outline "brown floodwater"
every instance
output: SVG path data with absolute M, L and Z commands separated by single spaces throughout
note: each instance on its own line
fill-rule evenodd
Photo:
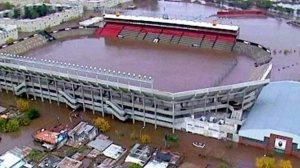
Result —
M 217 19 L 219 23 L 238 25 L 240 28 L 240 34 L 239 38 L 261 44 L 269 48 L 273 51 L 274 50 L 278 51 L 287 49 L 290 50 L 295 50 L 297 51 L 287 55 L 281 53 L 273 54 L 273 67 L 271 80 L 275 81 L 282 80 L 300 80 L 300 28 L 295 27 L 287 24 L 287 20 L 268 17 L 264 18 L 247 18 L 219 19 L 211 16 L 216 14 L 219 9 L 214 7 L 197 4 L 182 2 L 159 1 L 145 0 L 135 0 L 135 2 L 139 8 L 131 11 L 127 11 L 126 14 L 135 15 L 157 16 L 162 17 L 165 13 L 171 18 L 182 19 L 206 21 L 210 22 Z
M 288 55 L 280 54 L 273 54 L 273 65 L 272 80 L 278 80 L 291 79 L 296 80 L 300 78 L 300 70 L 299 66 L 300 60 L 300 29 L 286 24 L 284 20 L 279 20 L 272 18 L 251 18 L 247 19 L 228 19 L 220 20 L 220 22 L 239 25 L 241 28 L 240 38 L 259 43 L 274 50 L 295 49 L 296 52 Z M 209 162 L 214 168 L 220 161 L 212 157 L 202 158 L 197 157 L 199 153 L 204 153 L 209 156 L 216 155 L 232 162 L 236 167 L 243 168 L 253 168 L 256 157 L 264 155 L 265 151 L 252 147 L 235 144 L 232 149 L 227 149 L 226 144 L 230 142 L 224 142 L 202 136 L 176 131 L 180 139 L 179 144 L 171 148 L 174 151 L 178 151 L 183 153 L 185 157 L 185 162 L 190 162 L 196 167 L 201 168 Z M 72 111 L 63 105 L 58 106 L 54 101 L 51 105 L 47 101 L 43 103 L 39 101 L 31 101 L 32 106 L 36 107 L 42 114 L 40 118 L 32 122 L 31 126 L 23 127 L 20 132 L 11 134 L 0 134 L 2 138 L 2 142 L 0 142 L 0 154 L 16 146 L 20 146 L 27 145 L 34 146 L 33 142 L 32 133 L 36 130 L 43 127 L 50 127 L 57 124 L 57 117 L 59 117 L 61 122 L 69 123 L 69 113 Z M 129 13 L 141 15 L 142 14 L 160 16 L 167 14 L 172 17 L 187 19 L 212 20 L 209 16 L 215 14 L 218 9 L 197 4 L 147 0 L 135 0 L 140 8 Z M 136 45 L 128 46 L 129 42 L 125 44 L 121 43 L 114 44 L 108 43 L 100 39 L 83 39 L 87 44 L 96 42 L 98 46 L 94 45 L 89 49 L 95 49 L 88 51 L 90 62 L 95 62 L 93 65 L 97 66 L 102 65 L 113 69 L 118 67 L 118 59 L 109 59 L 108 55 L 104 56 L 100 54 L 102 60 L 112 62 L 116 65 L 112 65 L 102 61 L 99 65 L 100 57 L 97 52 L 111 48 L 119 48 L 118 54 L 112 56 L 117 58 L 124 56 L 124 52 L 128 54 L 129 51 L 125 51 L 124 46 L 126 46 L 126 50 L 131 50 L 130 53 L 141 52 L 134 49 Z M 134 125 L 129 122 L 125 123 L 106 117 L 111 122 L 112 128 L 108 133 L 115 142 L 129 147 L 133 142 L 129 140 L 128 136 L 132 131 L 139 132 L 142 125 L 138 123 Z M 158 147 L 162 147 L 162 140 L 165 133 L 170 133 L 172 130 L 165 128 L 158 128 L 155 132 L 153 125 L 147 124 L 143 132 L 150 135 L 154 146 Z M 62 43 L 56 43 L 44 48 L 45 54 L 36 57 L 44 57 L 50 59 L 45 56 L 49 53 L 57 52 L 55 46 L 72 44 L 73 42 L 78 44 L 73 46 L 74 50 L 80 48 L 79 43 L 73 40 L 69 40 Z M 2 92 L 0 95 L 0 105 L 5 107 L 15 104 L 16 97 L 9 93 Z M 195 141 L 200 141 L 206 143 L 208 147 L 203 151 L 195 148 L 190 144 Z M 147 55 L 142 54 L 142 60 L 156 58 L 156 55 L 160 55 L 162 51 L 156 51 L 151 48 L 151 53 L 156 53 Z M 300 164 L 300 160 L 293 157 L 283 156 L 285 157 L 277 156 L 278 160 L 283 158 L 292 160 L 294 167 Z M 84 60 L 88 57 L 73 52 L 74 58 L 78 63 L 83 64 L 82 60 Z M 134 66 L 138 64 L 137 54 L 134 57 L 130 55 L 128 61 L 135 61 Z M 93 116 L 91 112 L 86 112 L 84 118 L 89 121 Z M 206 58 L 208 54 L 204 54 L 197 54 L 191 56 L 192 60 L 196 58 L 196 55 Z M 124 137 L 116 136 L 115 130 L 124 133 Z M 244 70 L 242 64 L 238 64 L 236 70 Z M 62 57 L 57 58 L 63 61 L 67 61 L 70 59 Z M 148 71 L 142 70 L 138 72 L 148 75 Z M 172 56 L 168 55 L 160 58 L 166 59 Z M 191 55 L 184 53 L 185 57 Z M 223 61 L 229 60 L 230 56 Z M 101 45 L 108 45 L 102 48 Z M 68 53 L 63 56 L 71 55 Z M 134 71 L 139 69 L 131 69 Z M 228 81 L 231 77 L 227 77 Z M 203 87 L 198 85 L 195 87 Z M 238 62 L 243 62 L 243 59 Z M 228 82 L 225 79 L 224 83 Z
M 171 146 L 169 150 L 182 153 L 184 156 L 184 161 L 192 164 L 196 168 L 203 168 L 206 164 L 210 164 L 212 167 L 216 167 L 221 162 L 220 157 L 231 163 L 236 167 L 241 168 L 253 168 L 256 157 L 264 155 L 266 151 L 249 146 L 234 144 L 231 149 L 225 147 L 232 143 L 210 138 L 180 131 L 176 131 L 175 134 L 180 138 L 179 143 Z M 78 120 L 70 122 L 69 117 L 72 110 L 68 108 L 62 103 L 59 107 L 56 102 L 49 103 L 47 100 L 43 103 L 39 98 L 35 101 L 30 101 L 30 106 L 38 109 L 41 114 L 41 117 L 35 120 L 28 126 L 22 127 L 20 131 L 16 133 L 4 134 L 0 134 L 2 140 L 0 143 L 0 154 L 16 146 L 20 147 L 26 145 L 33 147 L 39 147 L 38 145 L 33 143 L 32 133 L 41 128 L 47 128 L 52 127 L 58 124 L 57 118 L 59 118 L 60 123 L 69 125 L 70 127 L 80 121 Z M 115 143 L 123 145 L 128 149 L 135 142 L 129 139 L 131 133 L 133 133 L 138 136 L 142 127 L 142 123 L 137 122 L 133 125 L 131 121 L 121 122 L 117 119 L 113 119 L 108 114 L 105 118 L 110 122 L 111 128 L 107 134 Z M 142 129 L 142 134 L 148 134 L 151 138 L 151 146 L 163 149 L 164 148 L 163 141 L 164 134 L 171 134 L 171 129 L 159 127 L 156 131 L 153 124 L 146 124 L 145 129 Z M 6 107 L 10 105 L 14 105 L 17 99 L 12 93 L 0 92 L 0 105 Z M 98 116 L 96 112 L 95 116 L 91 111 L 86 111 L 83 115 L 83 120 L 91 122 L 94 117 Z M 300 160 L 296 158 L 287 156 L 276 156 L 277 159 L 289 159 L 296 165 L 300 165 Z M 198 148 L 193 147 L 192 142 L 196 141 L 202 142 L 206 144 L 205 149 L 201 150 Z M 199 154 L 206 155 L 206 159 L 198 156 Z
M 220 52 L 209 50 L 195 49 L 176 46 L 154 44 L 141 41 L 131 41 L 115 39 L 98 38 L 79 38 L 53 43 L 41 48 L 30 51 L 25 55 L 32 57 L 43 59 L 48 59 L 65 62 L 98 67 L 114 70 L 150 76 L 154 79 L 154 88 L 165 91 L 176 92 L 211 87 L 224 74 L 222 73 L 231 67 L 235 54 L 228 52 Z M 232 84 L 247 81 L 251 70 L 254 66 L 254 61 L 245 56 L 237 56 L 238 60 L 238 64 L 230 76 L 230 80 L 226 80 L 226 84 Z

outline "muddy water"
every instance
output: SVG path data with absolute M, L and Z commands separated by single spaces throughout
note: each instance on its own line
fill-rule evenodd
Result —
M 251 18 L 229 19 L 217 19 L 221 23 L 227 24 L 231 24 L 240 26 L 240 38 L 261 44 L 273 50 L 295 49 L 297 51 L 289 55 L 279 54 L 273 55 L 272 64 L 273 62 L 272 80 L 300 80 L 300 28 L 299 28 L 286 24 L 286 20 L 281 20 L 267 17 L 269 18 Z M 216 19 L 215 17 L 208 17 L 215 14 L 219 9 L 212 7 L 195 4 L 180 2 L 157 1 L 145 0 L 136 0 L 135 3 L 140 7 L 136 10 L 127 12 L 128 14 L 137 15 L 160 16 L 167 14 L 171 18 L 195 20 L 207 21 L 211 21 Z
M 264 155 L 264 150 L 257 149 L 252 147 L 234 144 L 231 150 L 225 147 L 231 142 L 224 142 L 214 139 L 201 136 L 195 134 L 185 133 L 177 130 L 176 133 L 179 137 L 180 140 L 178 144 L 171 146 L 170 150 L 181 152 L 184 156 L 184 162 L 188 162 L 199 168 L 205 167 L 206 164 L 210 164 L 213 167 L 217 167 L 221 160 L 217 158 L 222 158 L 230 162 L 237 167 L 246 168 L 254 168 L 255 157 Z M 67 108 L 61 103 L 59 107 L 56 102 L 49 103 L 48 101 L 42 102 L 39 100 L 29 102 L 32 106 L 36 108 L 41 112 L 41 117 L 33 122 L 30 126 L 23 127 L 20 132 L 11 134 L 1 134 L 2 140 L 0 143 L 0 154 L 16 146 L 28 145 L 34 147 L 38 147 L 33 142 L 32 134 L 36 129 L 51 127 L 57 124 L 57 118 L 59 117 L 60 122 L 64 124 L 73 125 L 80 120 L 71 122 L 69 120 L 69 115 L 72 110 Z M 118 144 L 120 144 L 128 148 L 134 143 L 129 137 L 133 132 L 137 137 L 141 133 L 150 135 L 152 141 L 151 145 L 158 148 L 164 148 L 163 141 L 164 134 L 170 134 L 172 129 L 163 128 L 159 127 L 156 131 L 153 125 L 147 123 L 145 129 L 142 129 L 142 123 L 138 123 L 134 124 L 130 121 L 122 122 L 112 119 L 109 115 L 105 117 L 111 123 L 111 129 L 107 134 Z M 10 93 L 2 92 L 0 95 L 0 105 L 6 107 L 10 105 L 14 105 L 17 98 Z M 201 150 L 192 146 L 192 142 L 197 141 L 206 143 L 206 149 Z M 83 119 L 86 121 L 90 121 L 96 116 L 90 111 L 83 113 Z M 295 165 L 300 165 L 300 161 L 293 157 L 287 157 L 287 159 L 291 159 Z M 200 153 L 207 156 L 206 158 L 198 157 Z M 279 160 L 283 157 L 277 156 Z M 120 134 L 116 134 L 117 131 Z M 123 134 L 123 136 L 119 135 Z
M 150 76 L 154 79 L 154 88 L 165 91 L 176 92 L 202 88 L 211 87 L 216 80 L 221 77 L 223 71 L 230 68 L 234 55 L 231 53 L 222 53 L 209 50 L 203 50 L 187 48 L 181 48 L 177 46 L 156 45 L 151 43 L 144 42 L 128 41 L 116 39 L 92 38 L 82 38 L 53 43 L 42 48 L 28 52 L 27 56 L 46 59 L 57 60 L 64 62 L 69 62 L 82 65 L 86 65 L 121 71 Z M 242 56 L 238 58 L 243 66 L 243 71 L 237 70 L 228 83 L 232 84 L 243 81 L 247 81 L 247 75 L 254 65 L 252 60 Z

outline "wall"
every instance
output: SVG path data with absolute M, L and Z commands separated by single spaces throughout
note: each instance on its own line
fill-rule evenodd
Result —
M 35 3 L 41 3 L 45 1 L 43 0 L 0 0 L 0 3 L 10 2 L 12 4 L 16 6 L 19 5 L 23 5 Z
M 119 4 L 130 1 L 132 0 L 96 0 L 92 1 L 84 0 L 50 0 L 50 3 L 55 4 L 74 4 L 81 5 L 87 10 L 95 10 L 103 8 L 108 8 L 113 7 Z
M 0 19 L 0 24 L 6 24 L 17 25 L 18 29 L 23 32 L 31 32 L 40 30 L 44 30 L 46 28 L 56 26 L 62 23 L 73 19 L 79 17 L 81 17 L 83 13 L 83 8 L 79 6 L 75 6 L 70 9 L 67 9 L 62 12 L 58 12 L 47 16 L 35 19 L 29 20 L 31 19 L 27 19 L 19 20 L 17 19 L 3 18 Z

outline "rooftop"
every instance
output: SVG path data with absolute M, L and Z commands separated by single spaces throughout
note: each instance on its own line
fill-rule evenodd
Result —
M 42 129 L 42 130 L 37 132 L 34 137 L 35 137 L 35 139 L 39 141 L 44 142 L 51 144 L 56 144 L 58 141 L 59 133 L 55 132 L 50 132 L 52 131 Z
M 57 167 L 60 168 L 71 168 L 69 167 L 74 168 L 78 168 L 82 167 L 82 162 L 68 157 L 65 157 L 62 161 L 58 163 Z
M 263 141 L 265 137 L 269 137 L 271 133 L 273 133 L 293 138 L 293 142 L 298 143 L 298 147 L 300 150 L 300 112 L 299 114 L 300 108 L 300 82 L 288 81 L 282 81 L 278 82 L 272 82 L 263 89 L 260 94 L 255 104 L 249 114 L 244 125 L 240 128 L 239 135 L 246 137 Z
M 108 148 L 103 151 L 103 154 L 107 157 L 117 160 L 118 159 L 123 155 L 126 150 L 126 149 L 122 147 L 115 144 L 111 144 Z
M 219 24 L 214 25 L 213 23 L 206 22 L 192 21 L 182 20 L 172 19 L 168 19 L 153 17 L 141 16 L 137 16 L 119 15 L 119 16 L 111 14 L 105 14 L 104 18 L 107 19 L 118 19 L 123 20 L 142 21 L 148 21 L 152 22 L 161 23 L 185 25 L 201 27 L 206 28 L 210 28 L 223 30 L 238 31 L 240 27 L 236 26 Z
M 142 166 L 144 166 L 148 161 L 151 157 L 151 156 L 154 151 L 151 147 L 147 145 L 135 144 L 131 150 L 130 151 L 129 155 L 126 157 L 125 162 L 137 163 L 138 164 Z

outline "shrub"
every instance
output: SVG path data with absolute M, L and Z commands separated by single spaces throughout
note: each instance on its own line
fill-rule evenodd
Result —
M 129 168 L 141 168 L 143 167 L 138 164 L 136 163 L 131 163 L 128 167 Z
M 259 168 L 275 168 L 275 159 L 271 157 L 259 157 L 261 158 L 257 158 L 256 161 L 256 167 Z
M 143 136 L 142 134 L 140 138 L 141 142 L 141 143 L 145 144 L 149 144 L 151 141 L 151 139 L 149 135 L 144 134 Z
M 226 163 L 222 162 L 223 163 L 219 164 L 218 168 L 229 168 L 229 167 Z
M 8 120 L 8 122 L 6 124 L 6 132 L 15 132 L 19 130 L 20 126 L 19 120 L 16 118 Z
M 22 112 L 24 112 L 28 110 L 29 108 L 29 101 L 24 99 L 20 99 L 16 101 L 16 105 L 18 109 Z
M 103 118 L 97 117 L 97 118 L 93 120 L 94 125 L 99 128 L 102 132 L 106 132 L 110 129 L 110 125 L 108 121 Z
M 278 167 L 281 168 L 293 168 L 292 164 L 290 160 L 280 160 L 279 165 Z
M 40 113 L 35 109 L 29 109 L 26 113 L 27 118 L 31 120 L 35 119 L 40 117 Z
M 37 163 L 37 162 L 41 161 L 41 160 L 45 155 L 45 153 L 41 151 L 34 149 L 28 154 L 28 159 L 33 161 Z
M 130 138 L 133 142 L 134 141 L 138 140 L 138 137 L 134 131 L 130 134 Z
M 31 121 L 27 116 L 24 116 L 20 118 L 19 121 L 20 126 L 26 126 L 30 125 Z
M 3 119 L 0 119 L 0 132 L 3 132 L 1 133 L 6 132 L 6 126 L 7 120 Z
M 9 2 L 6 2 L 2 5 L 4 5 L 4 8 L 8 10 L 13 8 L 15 6 Z
M 6 40 L 6 44 L 11 45 L 9 44 L 13 44 L 14 40 L 13 38 L 9 38 Z

